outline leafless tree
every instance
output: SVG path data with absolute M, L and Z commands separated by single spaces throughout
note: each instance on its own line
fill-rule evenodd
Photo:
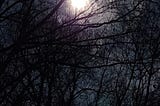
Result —
M 72 9 L 69 4 L 70 0 L 1 0 L 0 3 L 0 81 L 0 105 L 32 106 L 87 106 L 153 106 L 151 105 L 157 106 L 160 104 L 159 97 L 160 90 L 159 75 L 159 49 L 160 35 L 159 28 L 160 2 L 157 0 L 99 0 L 91 1 L 86 8 L 79 11 Z

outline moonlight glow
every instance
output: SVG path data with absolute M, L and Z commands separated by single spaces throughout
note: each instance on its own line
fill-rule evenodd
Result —
M 74 8 L 78 10 L 83 9 L 87 6 L 88 2 L 88 0 L 71 0 L 71 4 Z

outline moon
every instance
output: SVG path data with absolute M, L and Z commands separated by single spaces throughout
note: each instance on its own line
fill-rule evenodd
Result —
M 71 0 L 71 4 L 73 8 L 79 10 L 84 9 L 87 5 L 89 1 L 90 0 Z

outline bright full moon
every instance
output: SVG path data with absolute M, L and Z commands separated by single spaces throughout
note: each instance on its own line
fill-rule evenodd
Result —
M 71 0 L 71 4 L 75 9 L 80 10 L 80 9 L 84 9 L 84 7 L 86 7 L 88 3 L 88 0 Z

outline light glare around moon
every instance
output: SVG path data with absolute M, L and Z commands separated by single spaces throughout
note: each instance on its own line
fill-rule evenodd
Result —
M 88 0 L 71 0 L 71 5 L 72 5 L 74 9 L 80 10 L 85 8 L 87 6 L 88 2 Z

